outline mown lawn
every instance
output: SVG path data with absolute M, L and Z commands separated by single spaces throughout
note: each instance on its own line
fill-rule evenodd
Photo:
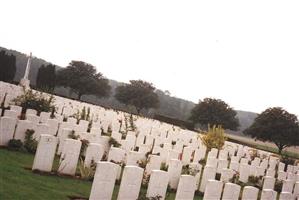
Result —
M 92 182 L 65 177 L 42 175 L 34 173 L 30 170 L 27 169 L 32 167 L 34 155 L 22 152 L 12 151 L 2 148 L 0 151 L 0 199 L 7 200 L 15 199 L 20 200 L 49 200 L 65 200 L 69 199 L 69 196 L 76 196 L 89 198 Z M 175 198 L 175 193 L 168 193 L 166 200 L 171 200 Z M 119 187 L 117 184 L 114 191 L 113 199 L 116 199 Z M 140 194 L 142 197 L 146 193 L 146 189 L 142 188 Z M 202 196 L 195 196 L 195 200 L 201 200 Z

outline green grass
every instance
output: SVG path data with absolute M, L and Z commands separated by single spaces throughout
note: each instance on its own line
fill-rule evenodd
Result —
M 67 200 L 69 196 L 88 197 L 91 189 L 92 182 L 71 178 L 58 176 L 42 175 L 34 173 L 30 170 L 27 169 L 32 167 L 34 155 L 22 152 L 12 151 L 5 149 L 0 149 L 0 199 L 10 200 L 15 199 L 20 200 L 41 200 L 39 199 L 48 200 Z M 117 198 L 119 187 L 120 186 L 116 184 L 113 195 L 113 199 Z M 167 194 L 167 200 L 175 199 L 175 193 L 173 192 Z M 146 188 L 141 188 L 140 195 L 144 196 L 146 192 Z M 56 157 L 54 164 L 54 168 L 57 168 L 58 160 Z M 196 195 L 194 199 L 197 200 L 202 200 L 201 196 Z

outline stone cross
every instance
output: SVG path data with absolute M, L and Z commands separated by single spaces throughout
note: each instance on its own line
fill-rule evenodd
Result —
M 24 75 L 25 76 L 21 79 L 20 84 L 20 85 L 26 88 L 29 88 L 30 84 L 29 76 L 31 61 L 32 57 L 32 53 L 30 51 L 30 54 L 28 58 L 26 67 Z

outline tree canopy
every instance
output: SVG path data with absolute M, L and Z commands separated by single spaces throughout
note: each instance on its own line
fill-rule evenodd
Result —
M 244 133 L 262 141 L 266 141 L 273 142 L 278 148 L 280 154 L 284 148 L 291 146 L 299 145 L 299 123 L 296 115 L 288 113 L 287 111 L 279 107 L 272 107 L 274 108 L 269 108 L 264 111 L 257 117 L 252 125 L 244 131 Z
M 237 129 L 239 125 L 239 121 L 237 117 L 236 118 L 237 113 L 236 111 L 223 101 L 219 99 L 207 98 L 203 99 L 205 100 L 199 102 L 191 111 L 191 113 L 190 120 L 194 123 L 198 123 L 203 127 L 206 129 L 209 125 L 213 126 L 214 125 L 221 125 L 224 129 L 237 130 Z
M 67 67 L 58 71 L 56 76 L 56 80 L 57 85 L 66 87 L 70 88 L 72 92 L 78 94 L 79 101 L 83 95 L 94 95 L 100 98 L 109 96 L 111 88 L 107 79 L 99 72 L 98 73 L 96 69 L 93 65 L 80 61 L 72 61 Z
M 1 51 L 0 52 L 0 81 L 11 82 L 13 81 L 16 71 L 16 57 L 13 55 L 9 55 L 5 53 L 7 52 L 3 50 Z
M 47 64 L 49 65 L 43 65 L 39 68 L 37 76 L 36 85 L 38 88 L 44 90 L 49 91 L 53 91 L 55 87 L 56 77 L 56 66 L 51 64 Z
M 156 89 L 152 84 L 145 81 L 139 80 L 130 80 L 130 84 L 125 84 L 117 87 L 115 93 L 115 98 L 122 103 L 123 103 L 128 106 L 129 105 L 134 106 L 138 114 L 140 113 L 142 109 L 157 108 L 159 105 L 159 101 L 158 96 L 155 92 Z

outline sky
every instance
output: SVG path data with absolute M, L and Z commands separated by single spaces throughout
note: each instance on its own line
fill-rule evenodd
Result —
M 72 60 L 81 60 L 93 65 L 108 78 L 123 82 L 135 79 L 142 79 L 153 83 L 158 89 L 170 91 L 171 95 L 198 103 L 199 99 L 209 97 L 222 99 L 235 109 L 256 112 L 260 113 L 269 107 L 279 106 L 299 116 L 299 43 L 299 1 L 254 0 L 246 1 L 235 0 L 203 1 L 152 0 L 148 1 L 140 0 L 133 1 L 129 0 L 109 1 L 97 0 L 93 1 L 55 0 L 32 1 L 0 0 L 0 46 L 26 53 L 32 52 L 34 56 L 41 58 L 61 66 L 66 66 Z

